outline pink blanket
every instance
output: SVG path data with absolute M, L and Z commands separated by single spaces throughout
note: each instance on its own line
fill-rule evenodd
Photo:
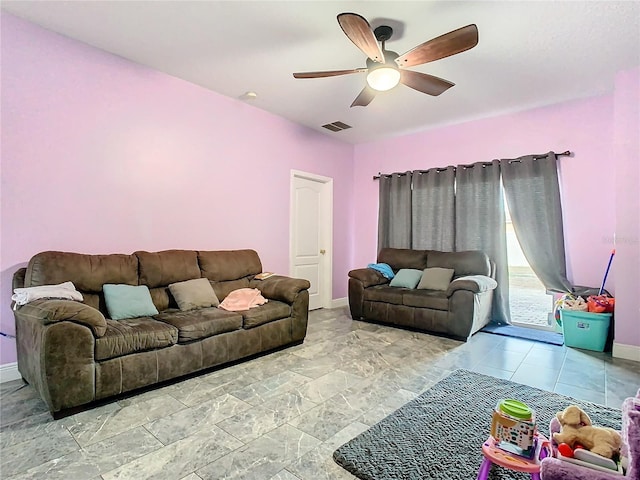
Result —
M 228 311 L 241 311 L 262 305 L 269 301 L 263 297 L 258 289 L 243 288 L 232 291 L 219 305 L 219 307 Z

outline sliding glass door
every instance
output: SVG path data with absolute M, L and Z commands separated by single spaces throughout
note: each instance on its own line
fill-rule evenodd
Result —
M 544 286 L 532 270 L 521 248 L 513 227 L 506 199 L 505 201 L 507 248 L 507 253 L 509 273 L 509 301 L 512 324 L 516 326 L 553 331 L 555 328 L 552 320 L 553 300 L 552 295 L 548 295 Z

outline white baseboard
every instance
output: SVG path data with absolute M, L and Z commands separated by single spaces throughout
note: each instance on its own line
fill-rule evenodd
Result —
M 17 362 L 7 363 L 9 364 L 0 365 L 0 383 L 3 383 L 15 380 L 21 379 L 21 376 L 18 370 Z
M 640 346 L 628 345 L 613 342 L 612 356 L 616 358 L 626 359 L 635 361 L 640 362 Z
M 346 306 L 348 306 L 348 299 L 345 297 L 337 299 L 333 299 L 331 304 L 331 308 L 338 308 Z

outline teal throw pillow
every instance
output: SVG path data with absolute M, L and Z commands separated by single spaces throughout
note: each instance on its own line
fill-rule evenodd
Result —
M 391 287 L 400 287 L 412 289 L 415 289 L 421 279 L 423 272 L 422 270 L 412 269 L 400 269 L 391 281 L 390 284 Z
M 158 311 L 153 303 L 148 287 L 144 285 L 139 286 L 135 286 L 120 284 L 104 284 L 103 290 L 106 305 L 110 319 L 117 320 L 146 316 L 157 315 Z

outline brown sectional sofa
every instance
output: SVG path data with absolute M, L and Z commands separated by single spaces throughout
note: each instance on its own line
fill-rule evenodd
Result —
M 214 251 L 169 250 L 153 253 L 140 251 L 133 254 L 88 255 L 64 252 L 45 252 L 35 255 L 26 266 L 14 274 L 13 288 L 60 284 L 70 280 L 83 295 L 83 302 L 57 299 L 36 300 L 15 309 L 17 340 L 18 368 L 23 378 L 35 388 L 54 414 L 75 407 L 281 347 L 302 342 L 307 332 L 309 281 L 275 275 L 265 280 L 253 279 L 263 269 L 258 255 L 254 250 Z M 167 285 L 196 278 L 208 278 L 220 302 L 232 291 L 241 288 L 257 288 L 269 302 L 246 311 L 232 312 L 214 307 L 180 311 Z M 107 284 L 148 285 L 158 315 L 120 320 L 109 319 L 101 286 Z
M 389 286 L 389 280 L 372 268 L 357 269 L 349 272 L 349 303 L 352 319 L 365 320 L 406 327 L 447 336 L 465 341 L 474 333 L 481 329 L 490 321 L 493 296 L 495 268 L 486 253 L 479 251 L 445 252 L 426 250 L 419 250 L 384 248 L 379 252 L 377 263 L 387 263 L 396 274 L 401 269 L 422 269 L 436 267 L 454 269 L 453 279 L 446 290 L 422 290 L 394 287 Z

